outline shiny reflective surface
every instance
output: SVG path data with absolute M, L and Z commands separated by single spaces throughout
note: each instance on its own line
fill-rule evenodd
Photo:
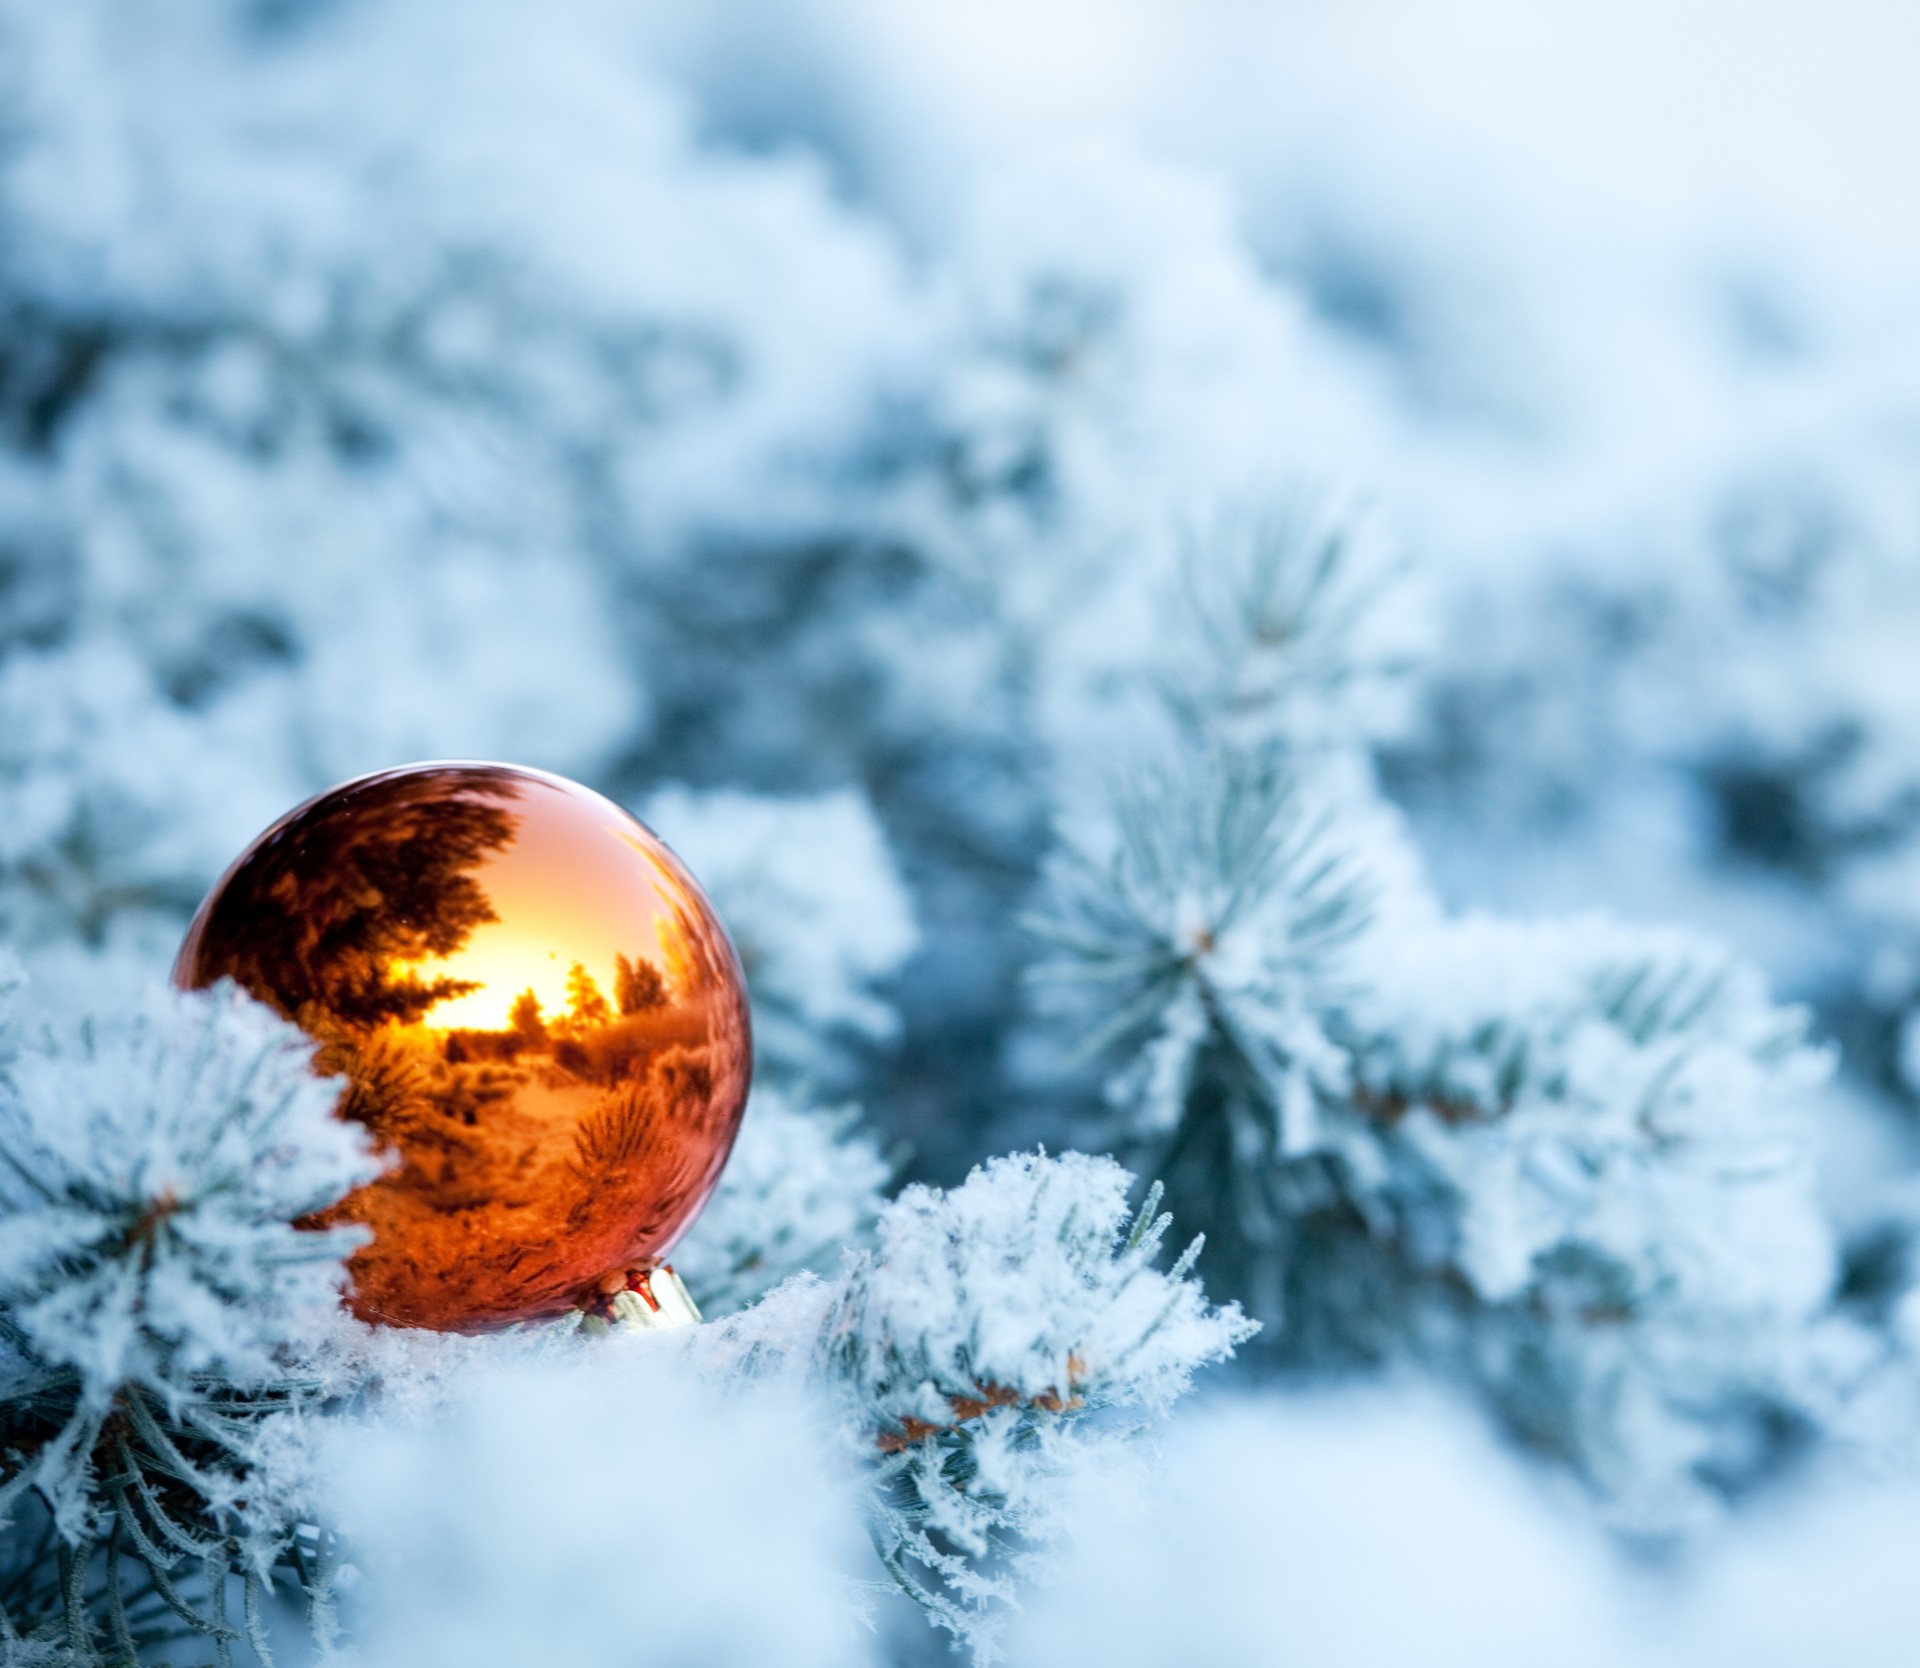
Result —
M 656 1265 L 705 1200 L 730 1151 L 747 1093 L 751 1049 L 742 976 L 726 933 L 688 872 L 640 823 L 601 796 L 554 776 L 491 764 L 412 765 L 346 784 L 299 808 L 256 840 L 201 905 L 174 967 L 176 984 L 200 988 L 226 975 L 300 1025 L 320 1043 L 316 1067 L 351 1079 L 341 1109 L 399 1154 L 398 1167 L 336 1205 L 320 1222 L 362 1221 L 375 1236 L 351 1261 L 353 1309 L 370 1321 L 472 1331 L 562 1312 Z

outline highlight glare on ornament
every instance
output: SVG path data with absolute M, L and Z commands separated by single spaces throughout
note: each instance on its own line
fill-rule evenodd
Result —
M 629 1287 L 651 1301 L 648 1279 L 708 1197 L 729 1154 L 746 1100 L 751 1055 L 744 982 L 728 935 L 691 875 L 645 826 L 606 798 L 554 775 L 491 763 L 409 765 L 352 781 L 300 806 L 259 837 L 212 890 L 190 926 L 173 972 L 176 984 L 197 989 L 228 976 L 317 1040 L 316 1069 L 349 1078 L 340 1110 L 397 1153 L 396 1167 L 328 1210 L 314 1225 L 365 1222 L 374 1236 L 350 1261 L 352 1309 L 366 1320 L 470 1332 L 596 1306 Z

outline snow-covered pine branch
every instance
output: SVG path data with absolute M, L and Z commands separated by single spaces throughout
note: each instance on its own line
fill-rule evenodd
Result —
M 869 1512 L 876 1551 L 894 1581 L 983 1663 L 995 1660 L 1001 1613 L 1061 1529 L 1057 1509 L 1064 1475 L 1185 1392 L 1197 1367 L 1226 1358 L 1257 1329 L 1232 1305 L 1212 1307 L 1190 1273 L 1198 1242 L 1165 1272 L 1153 1267 L 1172 1217 L 1158 1213 L 1157 1187 L 1138 1212 L 1127 1205 L 1132 1178 L 1112 1159 L 1039 1153 L 992 1159 L 955 1190 L 910 1186 L 880 1214 L 873 1249 L 853 1257 L 838 1281 L 796 1280 L 744 1313 L 709 1329 L 697 1350 L 729 1375 L 801 1370 L 823 1378 L 870 1467 Z
M 1324 725 L 1355 670 L 1333 589 L 1341 534 L 1294 518 L 1251 540 L 1227 528 L 1211 584 L 1192 604 L 1217 672 L 1165 690 L 1190 747 L 1175 767 L 1139 767 L 1090 841 L 1061 846 L 1031 926 L 1047 947 L 1032 977 L 1107 1069 L 1108 1129 L 1140 1168 L 1165 1178 L 1181 1218 L 1208 1232 L 1208 1278 L 1272 1322 L 1262 1354 L 1297 1368 L 1420 1360 L 1473 1382 L 1516 1435 L 1575 1467 L 1627 1527 L 1668 1530 L 1765 1472 L 1801 1433 L 1824 1423 L 1863 1350 L 1824 1309 L 1836 1284 L 1837 1254 L 1810 1181 L 1811 1115 L 1830 1059 L 1804 1042 L 1805 1015 L 1773 1004 L 1758 973 L 1701 938 L 1587 917 L 1532 924 L 1445 918 L 1361 769 L 1328 748 Z
M 1341 1020 L 1355 1063 L 1355 1091 L 1338 1115 L 1325 1172 L 1332 1191 L 1306 1214 L 1302 1237 L 1340 1278 L 1306 1269 L 1290 1289 L 1303 1347 L 1425 1354 L 1474 1380 L 1526 1444 L 1570 1463 L 1599 1491 L 1623 1527 L 1664 1533 L 1752 1484 L 1827 1420 L 1863 1357 L 1846 1324 L 1827 1313 L 1839 1268 L 1835 1243 L 1815 1193 L 1809 1161 L 1830 1053 L 1805 1042 L 1805 1013 L 1773 1003 L 1758 973 L 1700 937 L 1584 916 L 1529 924 L 1472 917 L 1404 927 L 1363 947 L 1364 975 Z M 1355 1304 L 1351 1281 L 1370 1262 L 1375 1291 L 1397 1290 L 1393 1302 Z
M 1288 1207 L 1271 1193 L 1287 1162 L 1318 1145 L 1322 1105 L 1346 1093 L 1352 1065 L 1327 1028 L 1336 1006 L 1335 955 L 1363 926 L 1367 902 L 1362 875 L 1307 806 L 1290 759 L 1270 744 L 1249 753 L 1217 748 L 1141 774 L 1118 795 L 1104 854 L 1065 845 L 1051 865 L 1046 905 L 1028 921 L 1049 952 L 1031 973 L 1047 1004 L 1066 1015 L 1082 1054 L 1116 1062 L 1105 1088 L 1118 1140 L 1167 1185 L 1180 1218 L 1208 1232 L 1215 1279 L 1275 1314 L 1262 1282 Z
M 298 1555 L 291 1522 L 274 1513 L 275 1484 L 257 1470 L 263 1433 L 319 1393 L 305 1358 L 337 1303 L 345 1256 L 360 1240 L 360 1229 L 308 1230 L 293 1225 L 378 1172 L 361 1132 L 332 1115 L 339 1085 L 312 1074 L 310 1042 L 298 1031 L 228 986 L 204 994 L 165 993 L 125 1024 L 84 1028 L 72 1042 L 23 1047 L 0 1075 L 0 1330 L 10 1358 L 5 1413 L 6 1476 L 0 1491 L 8 1548 L 30 1572 L 57 1564 L 62 1579 L 51 1589 L 26 1581 L 27 1606 L 3 1622 L 10 1635 L 62 1640 L 78 1662 L 89 1662 L 97 1639 L 129 1661 L 142 1630 L 187 1628 L 221 1644 L 260 1630 L 259 1604 L 274 1562 Z M 245 1619 L 226 1614 L 228 1572 L 242 1577 Z
M 1447 919 L 1396 879 L 1371 919 L 1359 907 L 1371 877 L 1367 863 L 1332 859 L 1348 820 L 1321 831 L 1298 806 L 1304 791 L 1290 764 L 1267 749 L 1181 776 L 1150 775 L 1119 803 L 1104 863 L 1069 852 L 1056 861 L 1048 910 L 1033 923 L 1053 952 L 1036 976 L 1098 1017 L 1087 1037 L 1117 1063 L 1108 1085 L 1113 1131 L 1141 1167 L 1166 1177 L 1176 1209 L 1209 1234 L 1209 1278 L 1271 1321 L 1267 1354 L 1301 1369 L 1408 1357 L 1471 1379 L 1518 1435 L 1576 1467 L 1626 1526 L 1664 1531 L 1766 1470 L 1797 1432 L 1820 1424 L 1837 1353 L 1855 1353 L 1821 1312 L 1835 1281 L 1835 1251 L 1808 1178 L 1809 1114 L 1830 1061 L 1803 1041 L 1804 1015 L 1772 1004 L 1758 975 L 1706 941 L 1589 918 L 1532 924 Z
M 1304 482 L 1262 498 L 1227 501 L 1180 528 L 1178 563 L 1164 615 L 1170 626 L 1157 677 L 1161 695 L 1183 730 L 1210 746 L 1225 742 L 1243 750 L 1277 742 L 1297 751 L 1351 746 L 1355 739 L 1391 727 L 1418 651 L 1425 647 L 1404 558 L 1389 537 L 1378 512 L 1326 484 Z

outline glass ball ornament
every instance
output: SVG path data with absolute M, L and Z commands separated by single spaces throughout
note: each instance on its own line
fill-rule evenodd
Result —
M 474 1332 L 596 1305 L 629 1284 L 640 1290 L 707 1199 L 728 1157 L 747 1098 L 751 1051 L 744 981 L 728 934 L 692 876 L 643 824 L 604 797 L 555 775 L 497 764 L 435 763 L 393 769 L 345 783 L 295 809 L 255 840 L 202 902 L 177 957 L 174 982 L 196 989 L 226 977 L 303 1028 L 316 1041 L 315 1069 L 347 1079 L 340 1110 L 395 1154 L 390 1171 L 333 1206 L 312 1224 L 365 1223 L 373 1237 L 350 1260 L 350 1307 L 370 1322 Z

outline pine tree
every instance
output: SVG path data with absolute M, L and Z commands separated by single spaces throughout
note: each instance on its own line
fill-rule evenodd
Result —
M 24 1049 L 0 1082 L 0 1202 L 7 1228 L 0 1254 L 0 1313 L 11 1366 L 5 1411 L 8 1602 L 0 1627 L 12 1657 L 57 1647 L 76 1663 L 118 1658 L 178 1636 L 209 1639 L 224 1657 L 242 1638 L 264 1647 L 264 1598 L 281 1566 L 307 1587 L 315 1638 L 330 1640 L 329 1546 L 308 1527 L 269 1459 L 285 1430 L 315 1413 L 327 1390 L 310 1357 L 337 1297 L 341 1259 L 361 1230 L 302 1231 L 292 1224 L 377 1172 L 358 1130 L 331 1115 L 339 1086 L 312 1074 L 308 1041 L 231 987 L 210 996 L 174 997 L 116 1034 L 85 1033 L 66 1050 Z M 242 1614 L 229 1614 L 229 1586 L 238 1584 Z
M 1838 1258 L 1808 1178 L 1809 1105 L 1832 1061 L 1804 1042 L 1805 1014 L 1772 1005 L 1757 974 L 1706 941 L 1593 919 L 1534 923 L 1445 918 L 1327 753 L 1324 729 L 1297 738 L 1279 711 L 1226 694 L 1175 700 L 1177 727 L 1194 747 L 1180 769 L 1148 768 L 1115 801 L 1104 859 L 1064 847 L 1033 929 L 1054 951 L 1034 976 L 1085 1027 L 1083 1051 L 1108 1058 L 1108 1129 L 1139 1166 L 1166 1178 L 1175 1207 L 1209 1235 L 1209 1281 L 1265 1319 L 1271 1361 L 1294 1374 L 1415 1359 L 1473 1384 L 1525 1445 L 1571 1464 L 1625 1530 L 1668 1535 L 1778 1465 L 1836 1414 L 1835 1360 L 1864 1357 L 1831 1304 Z M 1260 642 L 1276 590 L 1305 598 L 1288 627 L 1301 640 L 1344 625 L 1315 617 L 1339 541 L 1285 533 L 1259 542 L 1263 586 L 1238 590 L 1242 635 Z
M 612 1011 L 596 982 L 581 963 L 576 961 L 570 966 L 567 978 L 568 1009 L 565 1024 L 577 1032 L 586 1032 L 607 1024 L 612 1016 Z
M 624 1017 L 644 1012 L 662 1005 L 666 999 L 664 980 L 656 967 L 642 956 L 630 960 L 623 954 L 616 954 L 616 1002 L 620 1015 Z
M 720 95 L 621 6 L 192 0 L 163 18 L 111 0 L 0 8 L 0 994 L 29 1016 L 0 1025 L 0 1668 L 363 1658 L 373 1668 L 762 1659 L 824 1664 L 1017 1651 L 1017 1611 L 1073 1538 L 1091 1481 L 1151 1458 L 1154 1429 L 1202 1369 L 1251 1419 L 1290 1420 L 1306 1389 L 1431 1379 L 1483 1408 L 1512 1449 L 1579 1481 L 1601 1520 L 1646 1552 L 1701 1532 L 1813 1455 L 1910 1451 L 1920 1327 L 1910 1180 L 1827 1161 L 1867 1129 L 1882 1173 L 1909 1162 L 1882 1113 L 1920 1093 L 1910 424 L 1888 381 L 1797 348 L 1791 376 L 1833 430 L 1676 448 L 1678 483 L 1631 504 L 1614 466 L 1559 472 L 1597 409 L 1667 401 L 1559 388 L 1615 325 L 1570 296 L 1536 377 L 1469 279 L 1344 176 L 1311 211 L 1259 195 L 1257 251 L 1215 181 L 1107 146 L 1025 156 L 900 235 L 858 111 L 814 110 L 835 166 L 773 143 L 764 86 Z M 225 864 L 290 805 L 348 775 L 415 757 L 523 758 L 583 778 L 658 825 L 727 919 L 751 990 L 755 1087 L 730 1164 L 672 1259 L 708 1321 L 678 1333 L 573 1318 L 472 1339 L 363 1326 L 338 1304 L 354 1231 L 305 1226 L 388 1161 L 343 1120 L 305 1034 L 232 992 L 165 994 L 180 930 Z M 332 902 L 386 900 L 391 938 L 358 945 L 362 1013 L 402 1021 L 458 988 L 389 969 L 431 960 L 421 898 L 474 927 L 488 907 L 415 852 L 339 853 Z M 607 988 L 575 962 L 562 1012 L 525 989 L 510 1008 L 523 1058 L 606 1025 L 638 1037 L 680 973 L 630 942 Z M 1674 403 L 1692 413 L 1760 406 L 1745 362 Z M 1528 910 L 1584 888 L 1676 925 Z M 1313 1654 L 1278 1618 L 1249 1655 Z M 482 806 L 457 834 L 469 854 L 502 835 Z

